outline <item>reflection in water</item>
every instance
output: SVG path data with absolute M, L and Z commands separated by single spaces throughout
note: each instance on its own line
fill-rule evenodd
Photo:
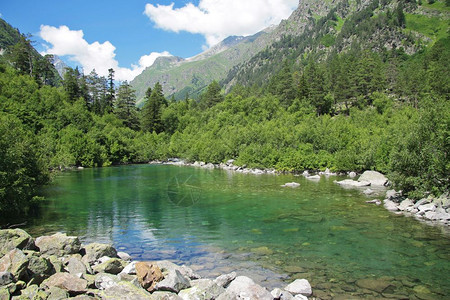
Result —
M 81 236 L 84 242 L 111 242 L 121 251 L 129 252 L 135 259 L 155 260 L 166 259 L 195 266 L 204 275 L 237 269 L 244 274 L 248 273 L 267 286 L 276 285 L 288 275 L 292 278 L 308 278 L 313 285 L 331 287 L 338 292 L 358 279 L 388 276 L 394 285 L 396 293 L 410 294 L 415 285 L 423 285 L 436 295 L 448 295 L 450 287 L 445 275 L 450 273 L 450 239 L 437 228 L 426 226 L 412 219 L 393 215 L 382 208 L 366 204 L 367 198 L 355 190 L 344 190 L 332 182 L 335 178 L 322 178 L 318 183 L 289 175 L 264 175 L 258 176 L 232 173 L 221 170 L 209 170 L 171 166 L 140 165 L 75 171 L 57 177 L 54 184 L 46 190 L 47 198 L 43 214 L 26 229 L 35 235 L 59 231 Z M 282 183 L 298 181 L 302 185 L 296 189 L 281 188 Z

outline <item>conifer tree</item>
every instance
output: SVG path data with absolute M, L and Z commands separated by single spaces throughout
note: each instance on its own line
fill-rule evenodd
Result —
M 135 91 L 132 89 L 130 84 L 126 80 L 120 86 L 118 90 L 115 106 L 115 113 L 119 119 L 123 121 L 126 126 L 136 131 L 139 127 L 139 124 L 137 116 L 136 102 L 136 98 Z
M 164 97 L 162 90 L 162 87 L 158 81 L 154 86 L 153 90 L 149 87 L 146 92 L 146 101 L 143 108 L 142 113 L 142 128 L 144 131 L 153 132 L 159 133 L 163 131 L 163 125 L 161 117 L 163 107 L 167 105 L 167 101 Z

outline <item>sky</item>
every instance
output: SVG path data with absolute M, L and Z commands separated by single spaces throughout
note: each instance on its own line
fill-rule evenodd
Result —
M 211 47 L 231 35 L 252 35 L 271 25 L 278 24 L 283 19 L 287 19 L 297 6 L 299 0 L 148 0 L 89 0 L 0 0 L 0 17 L 24 33 L 31 33 L 35 48 L 43 54 L 56 54 L 71 67 L 80 66 L 86 74 L 95 69 L 100 76 L 107 76 L 109 68 L 114 68 L 116 79 L 122 81 L 126 80 L 130 81 L 147 67 L 152 65 L 156 57 L 172 55 L 187 58 L 194 56 Z

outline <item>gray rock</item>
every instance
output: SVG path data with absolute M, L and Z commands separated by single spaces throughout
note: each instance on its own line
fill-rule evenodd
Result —
M 435 204 L 433 203 L 430 203 L 426 204 L 418 206 L 419 213 L 424 213 L 430 211 L 434 212 L 436 208 Z
M 305 296 L 300 294 L 297 294 L 297 296 L 296 294 L 294 298 L 293 296 L 293 299 L 298 300 L 307 300 L 309 299 Z
M 6 288 L 4 288 L 0 287 L 0 300 L 9 300 L 11 296 L 8 289 Z
M 7 271 L 5 272 L 0 272 L 0 286 L 4 286 L 15 282 L 15 279 L 12 273 Z
M 253 280 L 245 276 L 239 276 L 231 282 L 226 290 L 226 293 L 220 295 L 218 299 L 228 299 L 225 297 L 235 297 L 234 299 L 246 298 L 248 299 L 273 300 L 271 293 L 264 288 L 257 284 L 253 282 Z
M 156 284 L 155 289 L 155 290 L 164 291 L 168 291 L 177 293 L 182 290 L 185 289 L 189 288 L 191 285 L 188 279 L 181 274 L 178 270 L 173 270 L 168 272 L 168 273 L 163 271 L 164 275 L 164 279 Z
M 344 179 L 346 180 L 338 181 L 333 181 L 336 183 L 342 186 L 355 187 L 359 187 L 370 186 L 370 183 L 368 182 L 364 182 L 356 181 L 349 179 Z
M 27 288 L 21 291 L 21 296 L 20 294 L 19 299 L 28 299 L 39 300 L 43 300 L 47 299 L 48 295 L 48 294 L 41 290 L 37 285 L 33 284 L 34 285 L 29 285 Z
M 427 219 L 431 220 L 435 220 L 439 219 L 437 217 L 437 213 L 433 211 L 428 211 L 424 213 L 424 217 Z
M 385 199 L 384 202 L 384 206 L 387 210 L 392 211 L 398 211 L 398 208 L 396 203 L 390 200 Z
M 307 176 L 306 179 L 316 181 L 314 180 L 319 180 L 322 178 L 318 175 L 315 175 L 311 176 Z
M 406 199 L 402 201 L 398 207 L 399 210 L 403 211 L 410 207 L 414 207 L 414 203 L 410 200 L 408 199 Z
M 152 295 L 143 289 L 137 287 L 130 282 L 122 281 L 117 284 L 99 292 L 100 299 L 117 300 L 145 300 L 152 299 Z
M 72 236 L 68 236 L 64 233 L 59 233 L 59 232 L 49 236 L 42 236 L 37 238 L 35 242 L 36 245 L 39 249 L 42 254 L 62 256 L 70 254 L 78 253 L 80 249 L 81 245 L 80 241 L 79 241 L 78 237 Z
M 349 177 L 352 178 L 354 178 L 358 175 L 356 173 L 352 171 L 352 172 L 349 173 Z
M 424 198 L 418 201 L 414 204 L 414 208 L 417 208 L 417 210 L 419 206 L 424 205 L 430 203 L 430 200 L 426 198 Z
M 311 176 L 310 175 L 310 173 L 306 170 L 301 174 L 305 177 Z
M 131 257 L 128 253 L 122 252 L 117 252 L 117 256 L 124 261 L 128 261 L 127 262 L 131 261 Z
M 65 299 L 69 298 L 69 295 L 67 291 L 63 289 L 54 286 L 49 289 L 49 294 L 47 300 L 58 300 Z
M 382 174 L 378 172 L 374 171 L 365 171 L 358 179 L 359 182 L 368 182 L 373 186 L 383 186 L 387 185 L 388 181 L 388 179 Z
M 292 182 L 288 183 L 284 183 L 286 184 L 280 186 L 285 187 L 296 188 L 300 186 L 300 184 L 296 182 Z
M 1 257 L 12 250 L 17 248 L 22 250 L 27 249 L 34 249 L 34 241 L 32 237 L 28 233 L 21 229 L 6 229 L 4 230 L 0 230 L 0 257 Z
M 271 291 L 271 295 L 272 295 L 274 299 L 280 299 L 282 294 L 282 290 L 280 288 L 276 288 Z
M 2 257 L 0 260 L 0 272 L 11 272 L 16 279 L 22 279 L 26 275 L 26 271 L 29 263 L 29 260 L 21 250 L 17 249 L 13 249 Z
M 41 284 L 43 280 L 47 278 L 51 275 L 55 273 L 53 266 L 48 259 L 44 258 L 45 257 L 30 256 L 29 258 L 28 271 L 28 275 L 30 278 L 30 283 L 33 284 L 37 284 L 37 285 Z
M 118 277 L 111 274 L 104 273 L 100 273 L 95 275 L 95 279 L 94 283 L 96 288 L 100 290 L 104 290 L 117 285 L 121 280 Z
M 121 272 L 124 268 L 126 266 L 126 262 L 125 262 L 118 258 L 111 258 L 106 261 L 100 264 L 96 265 L 95 264 L 92 268 L 95 274 L 96 273 L 100 273 L 105 272 L 103 273 L 117 274 Z
M 365 190 L 364 189 L 363 194 L 368 195 L 370 195 L 374 193 L 375 192 L 371 189 L 369 188 Z
M 392 189 L 393 190 L 390 190 L 386 191 L 386 195 L 385 198 L 392 201 L 397 202 L 399 202 L 400 199 L 402 199 L 402 193 L 400 192 L 398 192 Z
M 364 202 L 371 204 L 381 205 L 381 201 L 377 199 L 373 199 L 375 200 L 370 200 Z
M 117 258 L 117 251 L 112 245 L 108 244 L 94 243 L 90 243 L 92 244 L 89 244 L 84 247 L 85 253 L 85 254 L 82 259 L 82 261 L 89 263 L 91 265 L 95 262 L 100 258 L 106 256 L 113 258 Z
M 281 295 L 280 300 L 290 300 L 294 298 L 294 297 L 290 292 L 286 291 L 283 290 Z
M 64 270 L 63 265 L 63 264 L 62 260 L 55 255 L 45 256 L 47 255 L 41 255 L 49 260 L 53 267 L 56 273 L 57 272 L 61 272 Z
M 80 294 L 86 292 L 87 288 L 87 281 L 69 273 L 56 273 L 45 280 L 42 284 L 50 288 L 55 286 L 68 291 L 71 294 Z
M 134 262 L 130 262 L 128 265 L 127 264 L 121 272 L 122 273 L 124 273 L 134 275 L 136 274 L 136 270 L 135 266 L 137 262 L 138 261 L 132 261 Z
M 309 296 L 312 295 L 312 289 L 310 283 L 305 279 L 296 279 L 295 281 L 285 287 L 284 289 L 294 295 L 300 294 L 305 296 Z
M 444 194 L 442 194 L 439 198 L 435 200 L 435 203 L 445 209 L 450 208 L 450 197 L 448 193 Z
M 224 288 L 216 284 L 213 280 L 207 279 L 198 279 L 191 282 L 191 288 L 181 290 L 178 295 L 185 300 L 202 300 L 215 299 L 221 294 L 225 292 Z
M 225 288 L 236 278 L 236 272 L 231 272 L 231 273 L 218 276 L 214 281 L 216 284 Z
M 356 285 L 362 288 L 363 288 L 381 293 L 385 290 L 390 286 L 391 286 L 390 282 L 384 279 L 372 278 L 368 278 L 366 279 L 360 279 L 356 281 Z
M 169 292 L 157 291 L 152 293 L 152 300 L 180 300 L 183 299 L 176 294 Z
M 190 279 L 197 279 L 202 278 L 197 274 L 193 271 L 193 270 L 186 266 L 185 265 L 179 266 L 171 262 L 166 260 L 161 260 L 163 261 L 157 261 L 156 263 L 163 273 L 166 272 L 177 270 L 184 276 Z
M 445 221 L 450 220 L 450 213 L 444 212 L 436 212 L 436 216 L 435 216 L 437 220 L 440 220 Z
M 82 274 L 92 273 L 93 272 L 88 272 L 88 270 L 85 263 L 81 261 L 82 260 L 77 257 L 74 256 L 70 257 L 67 263 L 66 270 L 71 274 L 75 275 L 79 277 Z

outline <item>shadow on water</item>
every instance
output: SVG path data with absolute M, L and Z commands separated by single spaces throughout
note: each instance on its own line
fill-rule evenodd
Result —
M 136 259 L 150 260 L 167 259 L 194 266 L 197 271 L 205 276 L 234 270 L 251 276 L 266 286 L 282 286 L 281 281 L 303 278 L 310 280 L 315 290 L 325 298 L 341 294 L 350 294 L 356 297 L 364 297 L 419 295 L 437 299 L 450 295 L 450 285 L 445 274 L 450 274 L 450 239 L 437 228 L 427 226 L 409 218 L 393 215 L 382 208 L 365 203 L 366 197 L 356 190 L 345 190 L 333 183 L 334 178 L 322 178 L 318 183 L 290 175 L 252 175 L 233 173 L 222 170 L 210 170 L 172 166 L 139 165 L 86 170 L 64 173 L 45 191 L 46 196 L 41 213 L 27 225 L 27 230 L 35 236 L 60 231 L 80 236 L 85 243 L 96 241 L 113 243 L 119 250 L 128 252 Z M 296 181 L 301 184 L 298 189 L 282 188 L 282 183 Z

